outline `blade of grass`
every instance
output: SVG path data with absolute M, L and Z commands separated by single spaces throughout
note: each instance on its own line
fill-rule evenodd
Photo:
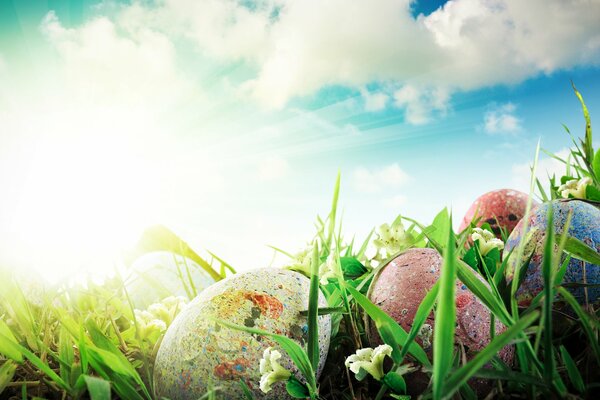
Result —
M 411 329 L 401 349 L 400 356 L 400 363 L 402 362 L 410 347 L 433 308 L 439 292 L 440 284 L 438 280 L 424 298 L 419 306 L 415 315 Z
M 329 214 L 329 224 L 327 238 L 325 243 L 328 250 L 331 248 L 331 244 L 335 230 L 335 226 L 337 206 L 338 202 L 340 187 L 341 176 L 341 172 L 338 172 L 334 189 L 334 194 L 332 202 L 331 210 Z
M 105 380 L 100 378 L 87 375 L 83 375 L 91 400 L 111 400 L 111 392 L 110 383 Z
M 547 213 L 547 226 L 545 242 L 542 261 L 542 273 L 544 285 L 543 290 L 544 296 L 542 320 L 543 320 L 544 356 L 544 378 L 549 386 L 553 386 L 553 379 L 555 370 L 552 337 L 552 312 L 554 296 L 553 293 L 553 280 L 554 238 L 554 220 L 553 207 L 549 206 Z
M 313 371 L 317 371 L 320 358 L 319 349 L 318 318 L 319 281 L 319 259 L 318 244 L 314 243 L 313 249 L 311 269 L 308 316 L 308 334 L 307 353 L 312 365 Z
M 562 287 L 557 288 L 558 293 L 573 309 L 579 318 L 579 321 L 584 331 L 587 336 L 595 357 L 596 363 L 600 365 L 600 346 L 597 334 L 595 333 L 590 321 L 593 317 L 590 316 L 585 312 L 572 294 Z
M 582 377 L 576 364 L 570 355 L 565 347 L 562 344 L 559 349 L 560 349 L 561 357 L 566 368 L 569 379 L 576 390 L 580 393 L 585 393 L 585 385 Z
M 441 398 L 446 399 L 452 398 L 453 394 L 465 383 L 478 372 L 503 348 L 518 336 L 525 329 L 534 323 L 540 315 L 538 310 L 525 316 L 501 334 L 494 337 L 486 347 L 481 351 L 470 361 L 465 365 L 454 372 L 449 377 L 445 386 L 445 390 Z
M 600 265 L 600 254 L 596 250 L 592 248 L 582 241 L 574 237 L 568 236 L 566 239 L 565 247 L 565 251 L 574 258 L 592 264 Z
M 5 319 L 0 319 L 0 335 L 4 336 L 7 339 L 0 341 L 0 354 L 4 355 L 8 358 L 20 363 L 23 361 L 23 357 L 20 351 L 9 344 L 14 343 L 18 343 L 16 339 L 11 330 L 4 320 Z
M 437 302 L 437 307 L 435 317 L 433 352 L 433 372 L 432 376 L 433 386 L 433 399 L 441 399 L 446 392 L 444 382 L 452 363 L 454 348 L 454 337 L 456 317 L 455 284 L 456 286 L 456 261 L 454 256 L 455 248 L 455 241 L 453 233 L 451 229 L 451 215 L 449 218 L 450 222 L 446 228 L 446 245 L 441 272 L 439 280 L 440 284 Z
M 504 380 L 521 384 L 527 384 L 532 386 L 536 386 L 547 390 L 551 389 L 546 385 L 546 382 L 538 377 L 528 374 L 521 373 L 516 371 L 508 370 L 502 370 L 502 371 L 491 369 L 482 369 L 476 370 L 472 377 L 482 378 L 490 380 Z
M 11 360 L 5 360 L 0 367 L 0 393 L 1 395 L 8 384 L 12 381 L 17 368 L 17 366 L 15 362 Z

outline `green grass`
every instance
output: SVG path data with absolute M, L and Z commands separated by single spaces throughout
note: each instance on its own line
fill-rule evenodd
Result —
M 444 208 L 429 225 L 400 215 L 387 228 L 403 228 L 404 240 L 393 245 L 393 250 L 378 248 L 377 256 L 367 257 L 368 250 L 383 234 L 375 228 L 361 240 L 344 238 L 338 214 L 341 181 L 339 173 L 334 186 L 331 208 L 326 218 L 317 217 L 316 230 L 309 253 L 310 266 L 303 271 L 310 280 L 309 306 L 300 314 L 308 320 L 308 339 L 306 348 L 288 337 L 218 320 L 222 326 L 271 337 L 295 363 L 302 376 L 289 378 L 287 388 L 292 395 L 317 399 L 363 399 L 406 398 L 416 376 L 426 380 L 419 393 L 409 393 L 414 397 L 441 399 L 474 397 L 473 381 L 485 379 L 492 396 L 504 398 L 589 398 L 600 389 L 600 323 L 597 304 L 579 304 L 562 281 L 570 257 L 598 264 L 600 255 L 586 244 L 564 233 L 557 236 L 548 223 L 542 268 L 544 288 L 525 309 L 520 307 L 515 298 L 531 254 L 525 254 L 525 242 L 516 250 L 515 275 L 511 282 L 506 280 L 507 258 L 497 251 L 482 256 L 477 245 L 468 245 L 469 231 L 453 233 L 450 212 Z M 24 291 L 7 270 L 0 270 L 0 398 L 94 399 L 154 399 L 153 363 L 165 330 L 182 307 L 169 308 L 171 315 L 151 321 L 135 310 L 121 277 L 112 278 L 101 284 L 90 282 L 76 286 Z M 410 247 L 434 248 L 444 257 L 440 278 L 416 308 L 416 315 L 408 331 L 369 299 L 369 286 L 389 260 Z M 190 301 L 200 290 L 191 269 L 198 267 L 217 281 L 236 270 L 223 259 L 209 252 L 211 261 L 202 258 L 186 243 L 164 227 L 155 227 L 148 230 L 130 256 L 130 260 L 152 251 L 168 251 L 183 261 L 177 272 L 183 291 Z M 591 177 L 593 182 L 586 192 L 589 200 L 600 200 L 600 152 L 594 152 L 590 117 L 580 92 L 575 93 L 581 102 L 586 126 L 583 139 L 578 142 L 574 139 L 571 155 L 563 162 L 569 165 L 566 177 L 550 177 L 548 193 L 540 180 L 532 178 L 530 201 L 536 189 L 542 201 L 559 197 L 558 184 L 572 178 Z M 458 279 L 489 309 L 492 328 L 485 348 L 469 359 L 465 358 L 465 349 L 454 342 L 457 317 L 455 294 Z M 393 350 L 384 365 L 385 377 L 378 381 L 363 372 L 358 378 L 344 367 L 345 358 L 362 348 L 374 347 L 371 327 Z M 319 378 L 315 373 L 319 362 L 318 317 L 326 314 L 332 319 L 331 343 L 324 374 Z M 432 357 L 420 346 L 419 333 L 430 316 L 435 316 Z M 497 356 L 506 345 L 515 348 L 515 362 L 509 366 Z M 325 285 L 320 282 L 320 266 L 330 260 L 333 274 Z M 274 248 L 298 267 L 295 252 Z M 220 398 L 219 388 L 216 384 L 203 398 Z M 318 308 L 319 290 L 326 296 L 328 307 Z M 247 399 L 253 398 L 252 391 L 245 382 L 240 382 Z M 497 334 L 493 328 L 501 323 L 506 329 Z M 532 171 L 533 178 L 539 151 L 538 147 Z

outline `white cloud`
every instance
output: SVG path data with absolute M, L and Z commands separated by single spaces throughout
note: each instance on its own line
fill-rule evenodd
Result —
M 379 111 L 385 108 L 388 102 L 389 97 L 386 93 L 382 92 L 369 92 L 366 88 L 361 88 L 360 93 L 364 100 L 364 106 L 366 111 Z
M 289 164 L 286 159 L 278 156 L 270 156 L 260 161 L 258 165 L 258 176 L 259 180 L 264 181 L 273 181 L 278 180 L 284 178 L 287 174 L 289 170 Z
M 40 26 L 41 31 L 58 53 L 66 71 L 67 87 L 75 101 L 98 105 L 111 105 L 117 97 L 120 102 L 136 105 L 142 104 L 145 109 L 151 103 L 163 108 L 178 100 L 182 100 L 194 90 L 194 84 L 179 73 L 176 63 L 176 50 L 169 37 L 155 30 L 145 29 L 127 32 L 119 25 L 106 17 L 95 18 L 77 28 L 69 29 L 63 26 L 54 12 L 50 11 L 43 20 Z
M 545 156 L 540 156 L 536 170 L 536 176 L 543 184 L 548 182 L 548 177 L 554 176 L 558 179 L 566 173 L 565 164 L 553 158 Z M 528 193 L 530 188 L 531 170 L 533 162 L 526 163 L 513 165 L 511 169 L 512 173 L 512 177 L 513 187 L 518 190 Z M 564 148 L 555 153 L 560 159 L 566 160 L 570 152 L 569 148 Z M 546 186 L 544 190 L 548 190 Z
M 364 167 L 359 167 L 354 170 L 352 176 L 352 185 L 356 191 L 364 193 L 376 193 L 393 188 L 397 188 L 408 182 L 410 178 L 406 172 L 400 168 L 399 164 L 395 163 L 379 169 L 370 170 Z
M 522 129 L 521 124 L 521 120 L 515 115 L 516 107 L 513 103 L 508 103 L 501 105 L 495 105 L 484 114 L 484 129 L 487 134 L 513 134 L 518 132 Z
M 453 0 L 428 16 L 411 16 L 411 0 L 330 0 L 326 2 L 314 0 L 260 0 L 252 8 L 237 0 L 163 0 L 156 3 L 137 3 L 123 7 L 119 17 L 120 25 L 132 32 L 153 30 L 192 42 L 201 53 L 222 61 L 245 61 L 253 72 L 245 81 L 239 83 L 240 94 L 250 96 L 268 107 L 281 108 L 293 97 L 313 94 L 324 86 L 339 85 L 360 89 L 371 83 L 378 83 L 389 89 L 365 96 L 365 110 L 376 111 L 388 103 L 405 109 L 408 122 L 419 124 L 431 119 L 430 107 L 443 113 L 452 93 L 503 84 L 515 84 L 532 77 L 578 66 L 600 65 L 600 27 L 595 16 L 600 15 L 600 1 L 531 0 Z M 394 97 L 396 102 L 387 102 L 385 96 Z
M 433 111 L 445 113 L 447 109 L 449 100 L 449 94 L 447 90 L 440 88 L 428 89 L 418 88 L 412 85 L 405 85 L 394 93 L 395 105 L 405 110 L 405 116 L 407 121 L 412 124 L 417 125 L 423 124 L 429 122 Z

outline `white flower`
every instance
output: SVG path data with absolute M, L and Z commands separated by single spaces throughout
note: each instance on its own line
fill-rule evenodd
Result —
M 137 324 L 138 334 L 140 339 L 143 340 L 155 341 L 158 336 L 166 331 L 167 327 L 166 323 L 162 320 L 155 317 L 151 312 L 145 311 L 136 310 L 134 311 Z
M 148 307 L 148 311 L 156 318 L 164 321 L 167 326 L 169 326 L 173 320 L 181 310 L 185 306 L 187 302 L 185 298 L 180 296 L 179 297 L 171 296 L 166 298 L 159 303 L 152 304 Z
M 383 249 L 386 253 L 385 257 L 388 257 L 401 251 L 409 247 L 413 242 L 414 238 L 410 233 L 406 233 L 402 223 L 396 223 L 389 226 L 387 223 L 380 226 L 377 233 L 377 238 L 373 240 L 373 244 L 377 247 L 378 250 Z
M 501 251 L 504 247 L 504 243 L 500 239 L 496 238 L 492 232 L 479 228 L 474 228 L 471 235 L 472 242 L 479 241 L 479 249 L 482 256 L 484 256 L 489 253 L 492 249 L 496 248 Z
M 281 381 L 287 381 L 291 374 L 292 373 L 280 365 L 278 361 L 282 356 L 280 352 L 269 347 L 264 352 L 263 357 L 260 361 L 260 372 L 262 375 L 260 381 L 260 388 L 262 392 L 267 393 L 271 390 L 274 383 Z
M 586 189 L 588 185 L 592 184 L 592 178 L 586 177 L 579 180 L 574 179 L 567 182 L 559 187 L 558 190 L 562 198 L 569 198 L 570 194 L 573 198 L 582 199 L 586 199 Z
M 382 379 L 384 375 L 383 368 L 383 362 L 386 355 L 390 356 L 392 352 L 392 347 L 386 344 L 378 346 L 374 349 L 370 348 L 365 348 L 357 350 L 356 353 L 350 356 L 346 359 L 345 364 L 352 372 L 356 374 L 358 380 L 362 380 L 367 375 L 361 373 L 361 369 L 365 372 L 373 376 L 377 380 Z
M 295 255 L 292 264 L 285 268 L 290 270 L 299 272 L 303 274 L 308 277 L 310 277 L 311 273 L 312 256 L 313 250 L 312 246 L 310 246 Z

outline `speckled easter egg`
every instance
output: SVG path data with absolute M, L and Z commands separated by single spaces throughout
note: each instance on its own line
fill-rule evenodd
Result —
M 266 395 L 259 390 L 260 373 L 259 365 L 265 349 L 272 347 L 282 352 L 281 365 L 293 371 L 300 380 L 300 375 L 284 350 L 272 339 L 224 327 L 215 323 L 214 318 L 287 336 L 306 348 L 308 333 L 307 318 L 299 313 L 308 309 L 310 280 L 300 273 L 281 269 L 265 268 L 234 275 L 209 287 L 191 302 L 177 317 L 166 333 L 157 355 L 154 373 L 155 386 L 157 397 L 164 397 L 175 400 L 182 399 L 197 399 L 204 395 L 209 387 L 219 387 L 218 396 L 225 399 L 245 398 L 239 380 L 246 382 L 256 398 L 273 399 L 289 398 L 285 389 L 285 382 L 279 382 L 273 385 L 273 390 Z M 328 352 L 331 329 L 330 315 L 318 316 L 320 356 L 318 375 L 322 369 Z M 319 299 L 320 307 L 326 307 L 327 302 L 321 293 Z
M 459 228 L 459 232 L 467 228 L 473 219 L 480 218 L 478 225 L 479 226 L 486 222 L 489 223 L 496 236 L 500 239 L 500 227 L 505 228 L 510 234 L 517 224 L 523 217 L 525 213 L 528 195 L 519 191 L 508 189 L 502 189 L 489 192 L 484 194 L 475 200 L 468 210 L 463 218 Z
M 407 333 L 411 329 L 417 309 L 427 293 L 439 279 L 442 258 L 436 250 L 425 248 L 413 248 L 407 250 L 385 265 L 375 276 L 368 293 L 370 300 L 398 322 Z M 486 306 L 457 279 L 456 288 L 456 321 L 455 342 L 464 346 L 468 358 L 472 358 L 490 342 L 490 313 Z M 433 341 L 434 317 L 433 312 L 427 319 L 416 339 L 432 360 L 433 354 Z M 421 375 L 411 379 L 407 377 L 407 383 L 418 391 L 424 389 L 428 380 Z M 509 364 L 513 362 L 513 348 L 507 345 L 498 355 Z M 382 343 L 372 323 L 368 320 L 370 340 L 373 346 Z M 489 391 L 489 387 L 479 382 L 472 382 L 475 390 L 484 394 Z M 496 333 L 500 334 L 506 328 L 496 321 Z
M 540 205 L 528 219 L 529 229 L 524 233 L 524 221 L 518 224 L 508 239 L 503 253 L 507 255 L 512 251 L 506 270 L 507 281 L 512 281 L 517 260 L 517 249 L 522 239 L 526 240 L 524 251 L 525 256 L 533 253 L 523 281 L 516 295 L 520 305 L 528 306 L 533 298 L 543 290 L 542 260 L 547 226 L 547 215 L 549 207 L 553 208 L 554 229 L 557 236 L 563 233 L 568 214 L 573 213 L 568 234 L 582 241 L 595 250 L 600 252 L 600 210 L 592 205 L 582 201 L 574 200 L 558 200 L 553 202 Z M 571 257 L 562 283 L 575 283 L 600 284 L 600 266 L 584 262 Z M 600 298 L 600 287 L 569 287 L 568 289 L 581 304 L 590 303 L 598 303 Z
M 151 304 L 159 302 L 169 296 L 187 296 L 188 291 L 192 293 L 192 282 L 198 293 L 215 282 L 198 264 L 191 260 L 169 252 L 164 251 L 149 253 L 137 259 L 129 270 L 125 282 L 125 286 L 135 308 L 144 310 Z

